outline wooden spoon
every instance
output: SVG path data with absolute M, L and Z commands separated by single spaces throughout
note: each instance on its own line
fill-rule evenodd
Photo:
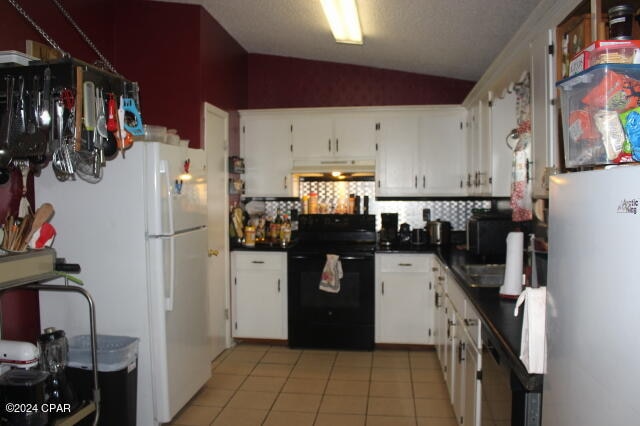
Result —
M 43 203 L 36 211 L 34 215 L 32 224 L 30 229 L 28 233 L 21 244 L 26 248 L 33 235 L 42 225 L 50 220 L 54 213 L 54 207 L 49 203 Z

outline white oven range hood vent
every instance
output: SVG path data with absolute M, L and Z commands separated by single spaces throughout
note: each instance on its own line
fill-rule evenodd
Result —
M 305 173 L 329 173 L 335 171 L 346 173 L 361 172 L 369 172 L 373 174 L 375 171 L 375 159 L 358 159 L 337 158 L 333 159 L 306 159 L 302 160 L 298 159 L 294 160 L 293 165 L 292 173 L 296 174 Z

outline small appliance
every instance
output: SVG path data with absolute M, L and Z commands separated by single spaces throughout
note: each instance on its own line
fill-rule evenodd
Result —
M 383 245 L 389 245 L 397 240 L 398 224 L 398 213 L 381 213 L 381 219 L 380 242 Z
M 411 239 L 412 232 L 409 224 L 408 223 L 404 223 L 400 225 L 400 228 L 398 234 L 399 241 L 404 243 L 408 243 Z
M 0 377 L 0 423 L 5 425 L 4 421 L 12 425 L 46 425 L 48 420 L 48 414 L 42 410 L 6 410 L 13 404 L 30 404 L 38 407 L 47 402 L 46 384 L 49 373 L 32 368 L 38 366 L 39 351 L 36 346 L 28 342 L 5 340 L 0 340 L 0 366 L 4 372 Z
M 73 408 L 76 404 L 74 392 L 66 376 L 66 369 L 68 361 L 68 342 L 64 330 L 57 330 L 53 326 L 45 329 L 38 339 L 38 345 L 40 352 L 40 368 L 49 373 L 49 377 L 47 385 L 47 391 L 49 394 L 49 402 L 57 404 L 70 404 Z
M 428 234 L 432 245 L 449 245 L 450 241 L 451 224 L 447 221 L 442 221 L 438 218 L 437 220 L 428 222 L 427 224 Z
M 503 263 L 505 259 L 506 249 L 505 241 L 509 232 L 513 230 L 513 225 L 510 212 L 483 212 L 472 215 L 467 223 L 467 248 L 472 254 L 485 257 L 488 261 Z
M 411 231 L 411 244 L 414 245 L 424 245 L 428 243 L 428 235 L 426 230 L 421 228 L 416 228 Z

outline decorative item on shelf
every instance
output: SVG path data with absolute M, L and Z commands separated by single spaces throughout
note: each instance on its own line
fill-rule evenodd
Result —
M 229 159 L 229 173 L 240 174 L 245 173 L 245 170 L 244 159 L 241 158 L 237 156 L 230 156 Z
M 240 179 L 230 178 L 229 181 L 229 194 L 233 195 L 244 194 L 245 190 L 244 180 Z

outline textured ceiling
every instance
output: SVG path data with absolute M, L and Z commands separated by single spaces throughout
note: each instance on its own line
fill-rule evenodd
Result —
M 478 80 L 540 0 L 357 0 L 364 37 L 364 46 L 339 44 L 334 41 L 318 0 L 172 0 L 178 3 L 201 4 L 248 52 L 336 62 L 471 80 Z

